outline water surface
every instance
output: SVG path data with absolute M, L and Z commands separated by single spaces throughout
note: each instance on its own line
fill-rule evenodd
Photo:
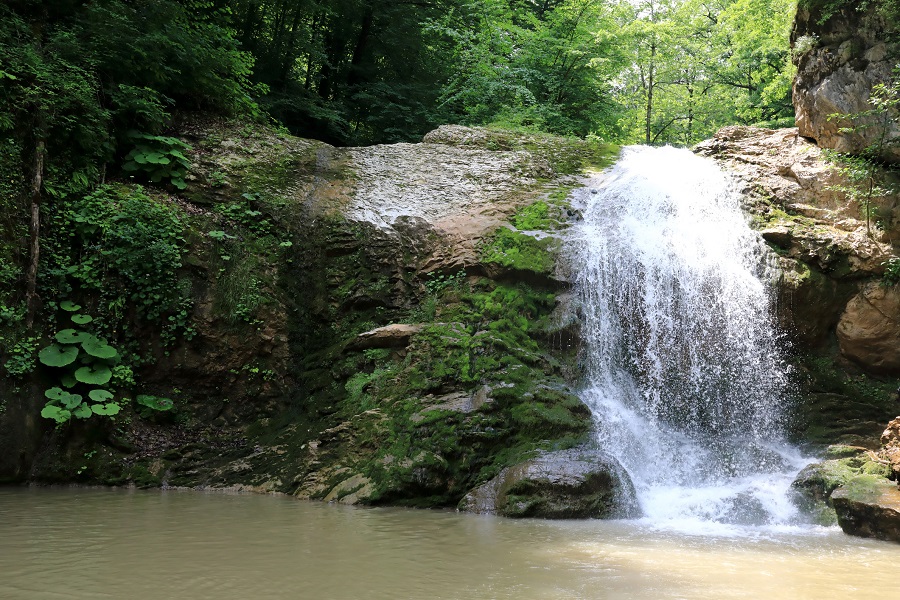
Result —
M 772 599 L 889 598 L 896 590 L 896 565 L 900 564 L 900 545 L 847 537 L 835 529 L 745 529 L 718 536 L 693 536 L 657 529 L 645 522 L 560 521 L 520 521 L 439 511 L 355 508 L 300 501 L 287 497 L 172 491 L 140 491 L 72 488 L 56 489 L 0 488 L 0 598 L 13 600 L 74 599 L 386 599 L 704 599 L 759 598 Z

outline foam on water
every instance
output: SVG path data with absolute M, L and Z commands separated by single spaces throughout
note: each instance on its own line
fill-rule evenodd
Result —
M 596 416 L 601 446 L 621 462 L 633 479 L 645 520 L 652 525 L 702 533 L 730 533 L 756 527 L 786 527 L 800 520 L 788 496 L 790 481 L 808 461 L 784 441 L 788 372 L 781 350 L 784 346 L 773 320 L 773 302 L 769 283 L 775 275 L 760 236 L 750 229 L 730 180 L 713 162 L 674 148 L 629 147 L 614 168 L 575 195 L 574 202 L 585 216 L 573 233 L 574 260 L 585 344 L 586 383 L 581 395 Z

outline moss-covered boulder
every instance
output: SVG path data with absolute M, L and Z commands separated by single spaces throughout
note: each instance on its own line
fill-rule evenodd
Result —
M 563 451 L 543 453 L 531 459 L 503 469 L 496 477 L 469 492 L 460 503 L 459 508 L 464 511 L 513 517 L 530 517 L 556 519 L 573 518 L 621 518 L 638 516 L 639 512 L 633 486 L 627 474 L 618 462 L 594 449 L 582 447 Z
M 807 466 L 797 476 L 791 486 L 794 496 L 794 501 L 819 524 L 834 524 L 837 520 L 833 498 L 837 490 L 849 488 L 877 479 L 883 479 L 890 473 L 890 469 L 872 451 L 856 446 L 830 446 L 826 452 L 827 460 Z

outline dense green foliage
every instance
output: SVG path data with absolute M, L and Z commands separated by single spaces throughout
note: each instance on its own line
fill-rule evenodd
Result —
M 794 0 L 479 0 L 433 0 L 421 2 L 389 2 L 381 0 L 344 0 L 338 2 L 270 0 L 228 2 L 239 38 L 258 61 L 252 78 L 270 90 L 263 102 L 272 114 L 297 133 L 340 143 L 365 143 L 411 139 L 441 122 L 519 126 L 562 134 L 598 134 L 607 139 L 692 144 L 724 124 L 775 121 L 792 116 L 789 98 L 790 67 L 787 36 L 794 11 Z
M 362 0 L 153 0 L 137 3 L 122 0 L 78 1 L 54 3 L 20 0 L 4 7 L 0 39 L 0 77 L 4 82 L 0 127 L 23 135 L 30 128 L 53 142 L 47 153 L 58 163 L 67 154 L 70 162 L 52 183 L 55 189 L 96 180 L 100 166 L 133 147 L 128 131 L 159 135 L 174 110 L 202 109 L 257 115 L 258 105 L 297 134 L 338 143 L 369 143 L 412 139 L 441 122 L 514 125 L 556 133 L 599 136 L 624 141 L 692 143 L 722 124 L 778 120 L 790 116 L 788 31 L 795 0 L 432 0 L 414 1 Z

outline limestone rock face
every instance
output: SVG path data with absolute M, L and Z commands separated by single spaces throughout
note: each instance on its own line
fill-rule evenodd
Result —
M 873 127 L 852 133 L 841 132 L 849 123 L 828 117 L 835 113 L 858 113 L 870 109 L 868 102 L 872 88 L 876 84 L 888 80 L 900 54 L 897 45 L 887 41 L 897 25 L 884 17 L 873 7 L 860 12 L 852 1 L 822 24 L 818 22 L 822 14 L 822 0 L 811 0 L 800 5 L 791 38 L 798 70 L 793 86 L 793 101 L 800 135 L 814 139 L 820 147 L 834 149 L 840 152 L 856 153 L 872 143 L 880 133 Z M 900 160 L 900 148 L 894 146 L 886 151 L 885 158 L 895 162 Z M 900 136 L 900 130 L 895 123 L 889 127 L 888 138 Z
M 635 502 L 633 486 L 627 474 L 615 460 L 593 451 L 582 448 L 547 453 L 503 470 L 498 476 L 468 493 L 460 504 L 460 510 L 513 517 L 560 518 L 590 518 L 635 517 L 639 511 Z
M 831 187 L 843 183 L 838 175 L 823 159 L 821 149 L 801 136 L 797 129 L 770 130 L 735 126 L 723 128 L 714 137 L 696 146 L 695 153 L 713 158 L 734 175 L 746 209 L 763 238 L 777 253 L 781 278 L 778 287 L 778 315 L 780 323 L 802 346 L 813 347 L 823 344 L 836 325 L 847 303 L 857 291 L 859 279 L 880 276 L 884 271 L 884 264 L 893 254 L 890 244 L 886 242 L 895 232 L 884 232 L 880 239 L 869 237 L 859 206 Z M 886 206 L 878 209 L 888 215 L 893 208 Z
M 883 447 L 881 451 L 881 458 L 890 465 L 894 479 L 900 479 L 900 417 L 890 422 L 882 435 L 881 440 Z
M 900 291 L 893 287 L 884 287 L 875 282 L 867 284 L 848 304 L 837 327 L 837 335 L 843 355 L 873 371 L 888 374 L 900 374 Z

